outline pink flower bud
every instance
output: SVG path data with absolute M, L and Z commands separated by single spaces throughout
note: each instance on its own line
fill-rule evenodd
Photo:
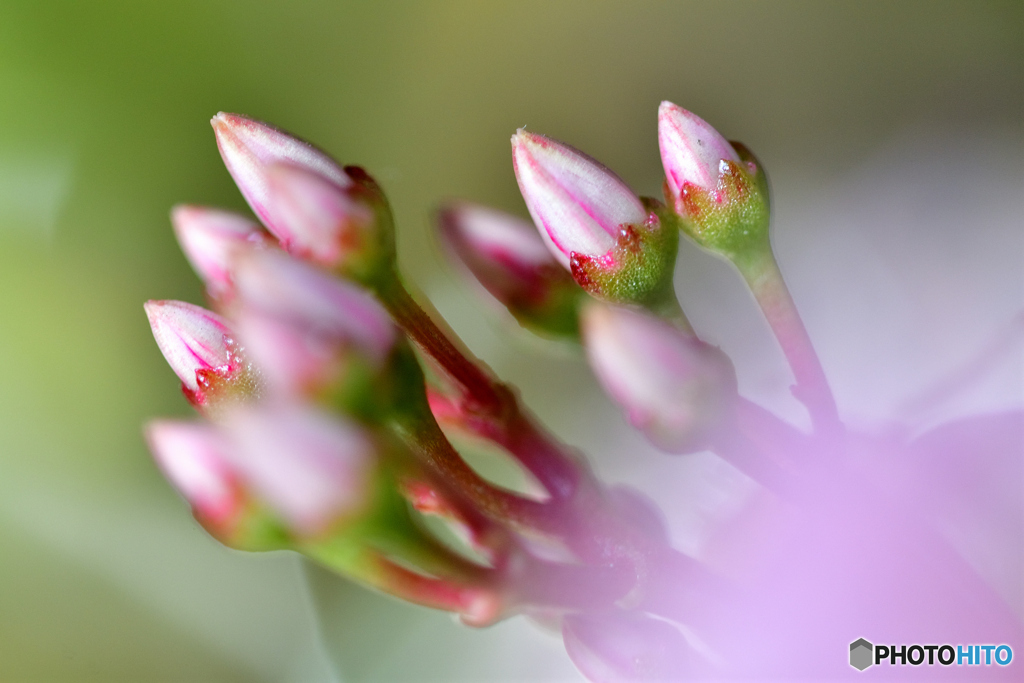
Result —
M 624 228 L 645 223 L 649 214 L 639 199 L 619 177 L 595 160 L 573 148 L 537 134 L 520 129 L 512 138 L 513 162 L 520 189 L 532 217 L 556 258 L 567 269 L 573 252 L 592 257 L 603 256 L 614 248 Z
M 327 155 L 310 144 L 267 124 L 235 114 L 220 112 L 211 121 L 223 160 L 247 202 L 266 227 L 280 239 L 291 240 L 292 232 L 272 208 L 268 168 L 276 164 L 286 164 L 303 169 L 342 189 L 350 187 L 353 183 L 346 173 Z
M 242 307 L 235 316 L 234 323 L 240 337 L 244 341 L 248 357 L 260 368 L 262 378 L 268 390 L 274 394 L 294 397 L 314 395 L 331 386 L 341 377 L 345 366 L 343 355 L 336 340 L 274 316 L 265 314 L 251 307 Z
M 210 398 L 228 387 L 245 392 L 253 391 L 251 369 L 243 360 L 232 331 L 225 320 L 215 313 L 189 303 L 177 301 L 148 301 L 144 306 L 156 341 L 167 362 L 182 381 L 183 391 L 192 403 L 198 407 L 206 404 Z
M 233 287 L 229 270 L 230 259 L 237 250 L 255 246 L 264 246 L 270 244 L 270 238 L 257 223 L 236 213 L 200 206 L 178 205 L 172 211 L 171 217 L 176 236 L 186 256 L 196 272 L 203 280 L 211 296 L 221 300 L 229 298 Z
M 345 255 L 365 249 L 375 218 L 373 210 L 366 204 L 358 201 L 347 191 L 318 173 L 290 164 L 273 164 L 266 168 L 269 189 L 268 204 L 277 228 L 276 232 L 286 250 L 302 258 L 306 258 L 325 265 L 337 265 Z
M 357 347 L 371 359 L 381 361 L 387 356 L 397 338 L 396 329 L 389 315 L 371 294 L 358 286 L 331 276 L 313 266 L 297 260 L 281 252 L 265 251 L 243 254 L 236 264 L 235 277 L 237 292 L 243 303 L 265 314 Z
M 700 117 L 666 100 L 659 106 L 659 145 L 669 187 L 674 195 L 679 195 L 687 182 L 701 188 L 711 190 L 717 186 L 721 161 L 740 162 L 740 157 L 726 139 Z
M 227 531 L 242 510 L 243 502 L 240 490 L 225 457 L 228 446 L 221 434 L 213 427 L 207 424 L 166 420 L 150 422 L 145 431 L 146 438 L 154 458 L 164 475 L 189 503 L 199 518 L 213 530 Z
M 583 313 L 583 337 L 590 365 L 604 388 L 626 411 L 631 424 L 642 431 L 658 447 L 670 452 L 680 452 L 700 446 L 727 417 L 736 388 L 736 380 L 731 364 L 722 352 L 650 315 L 623 308 L 591 305 Z
M 680 227 L 700 245 L 724 255 L 735 263 L 744 259 L 749 260 L 768 249 L 768 230 L 770 218 L 769 193 L 766 175 L 756 158 L 742 144 L 731 144 L 701 118 L 669 102 L 663 102 L 659 109 L 659 142 L 666 178 L 664 189 L 666 200 L 683 220 Z
M 518 218 L 486 207 L 468 203 L 458 203 L 446 207 L 439 212 L 439 232 L 452 254 L 461 261 L 490 294 L 505 306 L 520 324 L 542 335 L 578 338 L 577 308 L 583 292 L 555 259 L 533 224 Z
M 333 523 L 364 511 L 373 496 L 372 478 L 375 464 L 375 447 L 370 438 L 355 424 L 313 409 L 289 405 L 239 409 L 224 417 L 225 429 L 236 448 L 228 451 L 228 457 L 236 472 L 257 498 L 274 510 L 297 532 L 304 535 L 313 535 L 327 531 Z

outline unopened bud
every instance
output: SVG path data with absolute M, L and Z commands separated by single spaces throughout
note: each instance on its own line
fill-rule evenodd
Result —
M 172 210 L 171 217 L 177 239 L 194 270 L 204 282 L 211 297 L 222 302 L 231 299 L 233 287 L 230 271 L 230 263 L 234 255 L 239 249 L 265 247 L 271 243 L 271 238 L 257 223 L 236 213 L 199 206 L 179 205 Z
M 244 341 L 247 354 L 259 368 L 268 395 L 293 397 L 318 395 L 334 385 L 342 376 L 345 364 L 344 350 L 336 338 L 318 333 L 314 330 L 260 311 L 252 307 L 242 306 L 235 315 L 234 323 L 240 338 Z
M 256 214 L 289 252 L 368 281 L 390 271 L 394 255 L 393 233 L 389 208 L 380 188 L 360 167 L 342 168 L 322 151 L 305 142 L 267 124 L 234 114 L 219 113 L 212 121 L 222 158 L 243 195 Z
M 376 216 L 372 208 L 355 197 L 349 191 L 306 169 L 286 164 L 275 164 L 267 168 L 269 184 L 269 206 L 280 228 L 279 236 L 285 249 L 297 256 L 328 266 L 335 266 L 346 260 L 353 260 L 374 247 Z
M 682 227 L 700 245 L 720 253 L 734 260 L 767 247 L 770 212 L 767 180 L 762 167 L 744 146 L 726 141 L 718 132 L 698 116 L 669 102 L 663 102 L 659 109 L 659 144 L 666 177 L 665 198 L 683 220 Z
M 389 354 L 397 338 L 397 331 L 389 315 L 370 293 L 357 285 L 341 280 L 281 252 L 264 252 L 244 254 L 236 263 L 235 278 L 238 294 L 243 304 L 263 313 L 340 342 L 356 346 L 370 359 L 380 363 Z
M 229 536 L 243 510 L 244 502 L 240 487 L 225 457 L 228 446 L 223 436 L 210 424 L 165 420 L 157 420 L 146 427 L 146 438 L 154 458 L 164 475 L 192 507 L 197 518 L 217 537 Z
M 231 465 L 257 498 L 279 514 L 296 533 L 305 536 L 321 534 L 367 510 L 374 495 L 373 474 L 377 467 L 374 442 L 356 424 L 314 409 L 292 405 L 242 408 L 226 416 L 223 422 L 235 448 L 227 452 Z
M 459 259 L 492 296 L 502 303 L 520 323 L 539 332 L 574 337 L 578 334 L 577 309 L 581 290 L 550 252 L 533 224 L 511 215 L 482 206 L 468 203 L 456 203 L 443 208 L 438 217 L 440 234 L 452 253 Z
M 657 212 L 662 208 L 638 198 L 618 176 L 595 160 L 579 151 L 543 136 L 520 130 L 512 139 L 514 167 L 520 188 L 530 213 L 556 259 L 569 270 L 580 285 L 594 296 L 611 302 L 645 303 L 664 298 L 670 289 L 678 238 L 674 227 L 664 225 Z
M 231 398 L 242 398 L 254 396 L 258 390 L 255 372 L 246 360 L 232 330 L 221 316 L 195 305 L 178 301 L 149 301 L 144 306 L 155 340 L 169 365 L 182 382 L 183 394 L 198 408 L 210 408 L 212 403 Z
M 731 363 L 721 351 L 653 316 L 631 310 L 593 304 L 584 309 L 583 324 L 584 343 L 590 364 L 601 384 L 616 402 L 624 408 L 631 424 L 642 431 L 658 447 L 669 452 L 685 452 L 704 447 L 730 415 L 736 391 L 736 378 Z

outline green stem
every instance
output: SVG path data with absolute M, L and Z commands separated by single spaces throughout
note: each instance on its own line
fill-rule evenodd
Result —
M 806 406 L 816 430 L 826 434 L 836 434 L 842 431 L 836 404 L 819 359 L 770 248 L 766 245 L 750 257 L 733 259 L 735 264 L 746 281 L 780 345 L 793 373 L 796 383 L 793 389 L 793 395 Z

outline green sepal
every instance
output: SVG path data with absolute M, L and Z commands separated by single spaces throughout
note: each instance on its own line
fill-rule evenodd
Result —
M 594 298 L 611 303 L 655 306 L 673 296 L 673 275 L 678 246 L 678 232 L 664 205 L 650 198 L 642 198 L 649 216 L 643 224 L 622 226 L 614 247 L 605 254 L 594 257 L 573 252 L 570 257 L 570 268 L 575 281 Z
M 385 194 L 375 179 L 360 166 L 346 166 L 344 170 L 355 183 L 347 192 L 351 198 L 364 204 L 373 211 L 373 225 L 365 229 L 355 229 L 341 236 L 345 247 L 345 254 L 335 269 L 338 274 L 372 288 L 374 284 L 382 279 L 391 277 L 395 270 L 396 258 L 395 232 L 393 214 Z
M 523 328 L 543 337 L 563 340 L 580 343 L 579 311 L 586 294 L 575 282 L 567 279 L 564 285 L 553 286 L 541 302 L 525 305 L 507 304 L 506 308 Z
M 748 259 L 769 248 L 770 198 L 767 178 L 761 165 L 744 145 L 732 143 L 741 158 L 739 163 L 727 160 L 720 161 L 720 171 L 716 187 L 712 191 L 686 182 L 673 203 L 675 211 L 680 218 L 680 227 L 700 246 L 720 254 L 732 261 Z

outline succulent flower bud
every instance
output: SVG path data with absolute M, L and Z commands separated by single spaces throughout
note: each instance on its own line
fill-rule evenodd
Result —
M 456 203 L 443 208 L 438 215 L 439 231 L 447 247 L 466 267 L 487 291 L 506 307 L 522 325 L 543 333 L 573 336 L 578 334 L 577 309 L 581 290 L 553 256 L 533 225 L 514 216 L 483 206 L 467 203 Z
M 230 300 L 233 291 L 229 264 L 235 252 L 240 249 L 270 245 L 270 237 L 256 222 L 233 212 L 199 206 L 179 205 L 172 210 L 171 217 L 177 239 L 194 270 L 204 282 L 211 297 L 220 301 Z
M 210 404 L 231 397 L 240 398 L 255 395 L 257 388 L 255 372 L 243 357 L 243 353 L 226 321 L 215 313 L 189 303 L 177 301 L 148 301 L 144 306 L 155 340 L 168 363 L 181 380 L 183 393 L 198 408 L 209 408 Z
M 294 405 L 264 407 L 243 407 L 226 415 L 223 421 L 227 433 L 236 448 L 226 451 L 231 465 L 257 498 L 280 515 L 291 529 L 303 536 L 323 534 L 341 521 L 352 518 L 367 510 L 374 494 L 373 475 L 376 467 L 375 446 L 369 436 L 355 424 L 311 408 Z
M 659 144 L 666 177 L 665 188 L 666 200 L 683 220 L 683 228 L 700 245 L 718 252 L 734 260 L 767 247 L 770 212 L 767 180 L 762 167 L 747 148 L 737 143 L 730 143 L 704 120 L 690 112 L 666 101 L 659 107 Z
M 330 266 L 337 264 L 351 253 L 366 249 L 365 242 L 371 232 L 375 219 L 374 211 L 367 205 L 357 200 L 347 191 L 319 174 L 291 164 L 272 164 L 266 168 L 269 191 L 268 204 L 280 229 L 278 234 L 285 249 L 299 257 Z
M 197 518 L 217 536 L 228 535 L 244 506 L 243 497 L 237 481 L 224 456 L 228 447 L 223 436 L 211 424 L 166 420 L 157 420 L 148 425 L 145 432 L 147 441 L 156 462 L 164 475 L 191 505 Z
M 554 256 L 590 294 L 607 301 L 626 303 L 644 303 L 663 298 L 670 289 L 678 237 L 673 227 L 664 225 L 658 214 L 660 207 L 638 198 L 618 176 L 595 160 L 579 151 L 543 136 L 520 130 L 512 137 L 513 159 L 518 182 L 529 211 Z
M 668 452 L 685 452 L 702 448 L 730 415 L 736 391 L 735 373 L 727 357 L 719 350 L 651 315 L 626 309 L 593 304 L 585 308 L 582 322 L 584 343 L 590 364 L 601 384 L 613 399 L 626 410 L 630 423 L 644 433 L 653 444 Z
M 342 377 L 345 366 L 345 354 L 337 339 L 275 316 L 266 314 L 252 307 L 240 307 L 233 321 L 239 336 L 244 342 L 248 357 L 259 367 L 268 394 L 287 397 L 316 396 L 333 386 Z
M 244 197 L 265 226 L 279 239 L 286 250 L 300 257 L 368 279 L 390 266 L 394 251 L 390 212 L 380 187 L 359 167 L 343 169 L 326 154 L 309 144 L 267 124 L 234 114 L 219 113 L 212 121 L 222 158 Z
M 353 345 L 375 362 L 381 362 L 390 352 L 397 338 L 397 332 L 389 315 L 371 294 L 357 285 L 333 277 L 308 264 L 299 261 L 281 252 L 264 251 L 245 254 L 236 263 L 235 278 L 238 295 L 244 305 L 336 341 Z

